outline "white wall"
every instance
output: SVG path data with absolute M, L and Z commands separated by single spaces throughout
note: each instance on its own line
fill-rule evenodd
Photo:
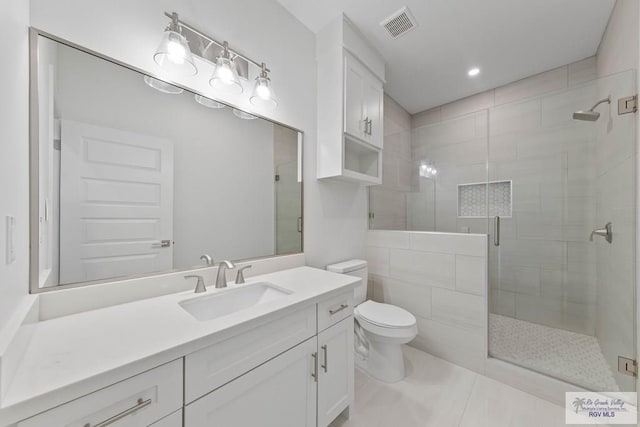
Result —
M 202 263 L 198 258 L 206 252 L 215 259 L 242 259 L 272 255 L 274 251 L 274 216 L 273 149 L 274 124 L 265 120 L 240 120 L 228 108 L 216 110 L 206 108 L 195 102 L 192 94 L 167 95 L 145 85 L 140 74 L 68 47 L 60 47 L 57 102 L 59 118 L 168 139 L 173 143 L 174 156 L 173 241 L 174 268 L 184 268 Z
M 2 96 L 0 100 L 0 130 L 2 128 L 0 164 L 0 342 L 3 335 L 3 330 L 14 311 L 26 298 L 28 290 L 28 237 L 29 229 L 28 200 L 28 85 L 29 77 L 28 46 L 29 2 L 20 0 L 1 0 L 0 7 L 0 49 L 11 60 L 4 60 L 0 72 L 0 77 Z M 13 215 L 16 219 L 16 231 L 14 238 L 16 261 L 10 265 L 6 264 L 6 243 L 7 239 L 5 221 L 6 215 Z
M 105 2 L 95 0 L 80 2 L 69 0 L 32 0 L 31 5 L 31 24 L 58 36 L 153 73 L 162 72 L 151 59 L 167 22 L 163 11 L 177 11 L 186 20 L 216 38 L 229 40 L 230 44 L 249 56 L 266 62 L 272 71 L 272 79 L 279 97 L 279 107 L 273 112 L 258 111 L 249 104 L 247 96 L 227 100 L 249 111 L 253 111 L 304 130 L 304 178 L 305 251 L 309 265 L 322 267 L 328 263 L 351 257 L 363 256 L 367 224 L 366 217 L 367 205 L 365 188 L 344 182 L 316 182 L 316 72 L 314 35 L 275 1 L 225 0 L 212 1 L 164 0 L 159 1 L 147 0 L 132 2 L 124 0 Z M 208 85 L 209 69 L 203 66 L 198 76 L 173 78 L 178 81 L 214 97 Z

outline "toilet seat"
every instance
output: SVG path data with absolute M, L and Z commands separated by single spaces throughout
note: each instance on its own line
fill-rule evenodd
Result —
M 416 318 L 409 312 L 399 307 L 390 304 L 380 303 L 369 300 L 359 305 L 355 308 L 361 320 L 379 327 L 388 328 L 410 328 L 416 324 Z
M 367 301 L 355 307 L 354 312 L 355 318 L 359 325 L 366 331 L 373 335 L 369 337 L 375 340 L 380 340 L 386 342 L 399 342 L 404 343 L 416 337 L 417 332 L 416 319 L 412 314 L 401 308 L 388 304 L 379 303 L 371 301 Z

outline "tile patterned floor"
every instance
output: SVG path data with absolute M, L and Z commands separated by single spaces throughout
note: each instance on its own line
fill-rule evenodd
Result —
M 565 426 L 563 408 L 418 350 L 405 346 L 404 350 L 407 367 L 407 377 L 398 383 L 390 384 L 383 383 L 369 377 L 356 369 L 355 401 L 350 420 L 340 417 L 332 423 L 331 427 L 550 427 Z
M 620 391 L 595 337 L 548 327 L 499 315 L 490 314 L 490 336 L 489 349 L 492 356 L 563 380 L 596 391 Z

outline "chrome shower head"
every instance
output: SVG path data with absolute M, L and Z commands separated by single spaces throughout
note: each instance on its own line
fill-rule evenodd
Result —
M 586 111 L 580 110 L 573 113 L 573 119 L 583 121 L 597 121 L 600 116 L 600 113 L 594 111 L 596 107 L 605 102 L 609 104 L 611 103 L 610 96 L 597 102 L 590 110 Z
M 600 112 L 578 110 L 580 111 L 573 112 L 573 120 L 590 121 L 597 121 L 600 116 Z

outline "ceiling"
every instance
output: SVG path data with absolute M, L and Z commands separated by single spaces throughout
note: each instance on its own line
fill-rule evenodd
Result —
M 277 0 L 314 33 L 344 12 L 387 61 L 387 80 L 384 90 L 412 114 L 421 111 L 594 55 L 598 47 L 616 0 L 321 0 Z M 394 41 L 378 23 L 405 5 L 409 8 L 420 26 Z M 468 78 L 467 71 L 473 67 L 480 67 L 481 73 L 474 78 Z

